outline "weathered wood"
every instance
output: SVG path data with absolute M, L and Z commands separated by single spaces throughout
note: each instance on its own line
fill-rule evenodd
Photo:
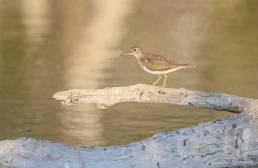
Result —
M 234 112 L 238 113 L 244 110 L 254 99 L 241 97 L 222 93 L 214 93 L 198 91 L 194 91 L 183 89 L 166 88 L 155 86 L 140 84 L 130 86 L 122 87 L 116 87 L 101 89 L 75 89 L 67 91 L 58 92 L 53 95 L 55 99 L 60 101 L 64 105 L 72 105 L 84 103 L 94 103 L 100 108 L 104 109 L 108 107 L 118 103 L 129 102 L 152 103 L 167 103 L 179 105 L 186 105 L 205 108 Z
M 82 103 L 95 103 L 100 106 L 104 104 L 105 107 L 122 102 L 154 102 L 169 103 L 181 105 L 190 105 L 200 107 L 237 112 L 242 113 L 205 123 L 198 124 L 192 127 L 159 133 L 141 141 L 125 145 L 108 147 L 99 147 L 89 148 L 68 146 L 48 141 L 22 138 L 17 140 L 0 141 L 0 167 L 22 167 L 41 168 L 45 167 L 52 168 L 71 167 L 100 168 L 104 167 L 117 168 L 161 168 L 182 167 L 193 168 L 245 166 L 258 165 L 258 124 L 257 119 L 258 115 L 258 100 L 223 94 L 203 92 L 189 91 L 182 89 L 167 89 L 144 85 L 136 85 L 127 87 L 108 88 L 101 90 L 72 90 L 55 94 L 54 97 L 67 105 Z
M 67 167 L 100 168 L 104 167 L 117 168 L 129 168 L 133 167 L 138 168 L 158 168 L 185 167 L 189 168 L 194 167 L 198 168 L 235 166 L 258 165 L 257 121 L 253 122 L 253 118 L 244 114 L 239 114 L 215 121 L 202 124 L 194 127 L 165 132 L 155 135 L 142 141 L 126 145 L 110 147 L 99 147 L 93 148 L 71 147 L 60 144 L 47 141 L 31 139 L 23 139 L 4 141 L 0 142 L 0 167 L 17 167 L 42 168 L 46 167 L 51 168 Z

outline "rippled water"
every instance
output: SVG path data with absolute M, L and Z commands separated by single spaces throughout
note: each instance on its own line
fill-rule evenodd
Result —
M 168 80 L 168 87 L 183 88 L 216 92 L 223 92 L 250 97 L 258 97 L 257 85 L 258 81 L 258 19 L 258 1 L 250 0 L 219 1 L 213 0 L 196 0 L 190 3 L 186 0 L 155 1 L 151 0 L 146 1 L 126 0 L 119 1 L 91 0 L 64 1 L 54 0 L 0 0 L 0 111 L 0 139 L 12 139 L 20 137 L 34 137 L 53 140 L 63 143 L 75 145 L 110 145 L 127 143 L 144 138 L 161 131 L 183 127 L 229 115 L 230 113 L 171 105 L 157 104 L 137 104 L 133 103 L 121 104 L 112 107 L 107 110 L 99 110 L 93 105 L 82 105 L 67 107 L 63 107 L 51 97 L 57 91 L 78 88 L 98 88 L 128 85 L 139 83 L 151 83 L 157 78 L 141 70 L 138 66 L 135 59 L 131 57 L 120 57 L 120 53 L 127 51 L 133 45 L 140 46 L 150 52 L 171 56 L 176 62 L 196 64 L 199 68 L 180 71 L 170 74 Z

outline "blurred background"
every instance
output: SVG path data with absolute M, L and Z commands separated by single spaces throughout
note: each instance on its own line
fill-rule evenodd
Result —
M 0 0 L 0 126 L 0 140 L 30 137 L 53 140 L 61 143 L 84 146 L 124 144 L 139 140 L 161 131 L 191 126 L 199 122 L 203 122 L 230 115 L 230 113 L 171 105 L 159 104 L 138 104 L 134 103 L 120 104 L 105 110 L 100 110 L 91 104 L 64 107 L 51 97 L 57 91 L 79 88 L 98 88 L 129 85 L 140 83 L 150 84 L 158 78 L 145 72 L 137 65 L 135 58 L 119 55 L 135 45 L 139 46 L 150 52 L 165 55 L 180 63 L 196 64 L 198 68 L 179 71 L 170 74 L 168 78 L 168 87 L 182 88 L 215 92 L 223 92 L 243 96 L 258 98 L 258 68 L 258 0 L 229 0 L 225 1 L 209 0 L 165 0 L 161 1 L 151 0 L 77 0 L 73 1 L 63 0 Z

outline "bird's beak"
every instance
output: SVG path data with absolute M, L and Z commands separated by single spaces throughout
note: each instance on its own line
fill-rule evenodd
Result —
M 133 55 L 130 53 L 124 53 L 120 54 L 120 56 L 124 56 Z

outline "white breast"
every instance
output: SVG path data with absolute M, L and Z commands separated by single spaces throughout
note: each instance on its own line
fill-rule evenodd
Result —
M 152 71 L 148 69 L 144 66 L 143 65 L 143 69 L 147 72 L 153 74 L 165 74 L 176 71 L 180 69 L 186 68 L 184 67 L 179 67 L 171 69 L 169 69 L 165 71 Z

